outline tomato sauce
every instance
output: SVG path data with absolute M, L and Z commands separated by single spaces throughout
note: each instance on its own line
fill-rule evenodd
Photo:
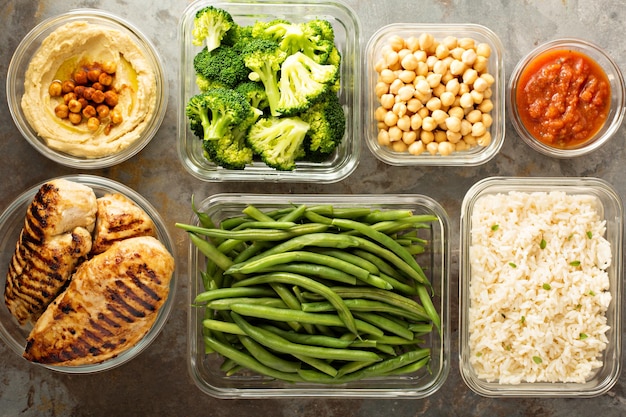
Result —
M 530 62 L 521 74 L 516 93 L 516 104 L 522 123 L 533 137 L 547 145 L 561 149 L 576 147 L 588 141 L 604 124 L 609 113 L 611 93 L 608 77 L 601 67 L 587 55 L 571 50 L 557 50 L 544 53 Z

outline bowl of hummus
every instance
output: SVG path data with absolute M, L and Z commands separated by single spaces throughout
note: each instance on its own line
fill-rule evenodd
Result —
M 161 59 L 151 42 L 132 24 L 106 11 L 89 9 L 76 9 L 43 21 L 31 30 L 17 47 L 8 67 L 6 91 L 9 108 L 18 129 L 35 149 L 56 162 L 70 167 L 94 169 L 111 166 L 131 158 L 143 149 L 159 130 L 167 105 L 167 84 Z

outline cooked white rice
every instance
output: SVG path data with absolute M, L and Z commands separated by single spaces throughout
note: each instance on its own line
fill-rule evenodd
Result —
M 607 270 L 611 262 L 611 246 L 605 238 L 605 221 L 600 217 L 598 200 L 592 195 L 571 195 L 561 192 L 511 192 L 507 194 L 487 195 L 477 199 L 471 218 L 471 244 L 469 250 L 471 269 L 469 292 L 469 336 L 470 362 L 478 378 L 491 382 L 497 381 L 503 384 L 517 384 L 521 382 L 585 382 L 602 364 L 602 354 L 608 342 L 606 312 L 611 300 Z

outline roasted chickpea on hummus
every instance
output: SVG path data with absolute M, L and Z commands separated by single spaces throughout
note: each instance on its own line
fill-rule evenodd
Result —
M 61 26 L 47 37 L 31 60 L 25 76 L 25 91 L 21 104 L 26 118 L 31 126 L 50 148 L 78 157 L 97 158 L 114 154 L 126 148 L 139 139 L 154 115 L 156 107 L 156 77 L 153 67 L 140 48 L 131 37 L 121 31 L 106 26 L 79 21 Z M 102 113 L 85 111 L 85 107 L 97 108 L 100 103 L 84 100 L 82 96 L 68 90 L 58 91 L 59 83 L 64 87 L 73 86 L 106 90 L 114 98 Z M 96 80 L 83 82 L 81 75 L 88 74 L 91 70 L 108 75 L 108 85 L 104 86 Z M 74 112 L 74 117 L 66 117 Z

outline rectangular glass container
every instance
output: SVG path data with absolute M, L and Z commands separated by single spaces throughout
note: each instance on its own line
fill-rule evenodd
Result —
M 441 336 L 435 331 L 426 337 L 423 346 L 432 349 L 431 362 L 428 369 L 422 369 L 412 374 L 366 379 L 341 385 L 287 383 L 256 374 L 226 376 L 219 368 L 222 358 L 215 354 L 205 354 L 202 330 L 203 308 L 191 305 L 197 294 L 204 291 L 201 275 L 206 266 L 205 257 L 191 243 L 189 249 L 189 341 L 188 364 L 191 375 L 196 384 L 204 393 L 220 398 L 324 397 L 355 398 L 423 398 L 437 391 L 444 383 L 450 369 L 450 342 L 449 266 L 450 258 L 449 235 L 449 220 L 445 211 L 438 203 L 428 197 L 417 195 L 261 195 L 250 194 L 216 194 L 197 205 L 197 210 L 208 214 L 216 225 L 226 218 L 238 215 L 249 204 L 265 211 L 303 204 L 309 206 L 331 204 L 337 207 L 366 207 L 376 209 L 410 209 L 416 214 L 435 214 L 439 220 L 432 223 L 431 227 L 421 230 L 430 244 L 425 254 L 416 258 L 431 280 L 435 295 L 433 301 L 442 323 Z M 191 224 L 200 225 L 196 215 L 191 218 Z

